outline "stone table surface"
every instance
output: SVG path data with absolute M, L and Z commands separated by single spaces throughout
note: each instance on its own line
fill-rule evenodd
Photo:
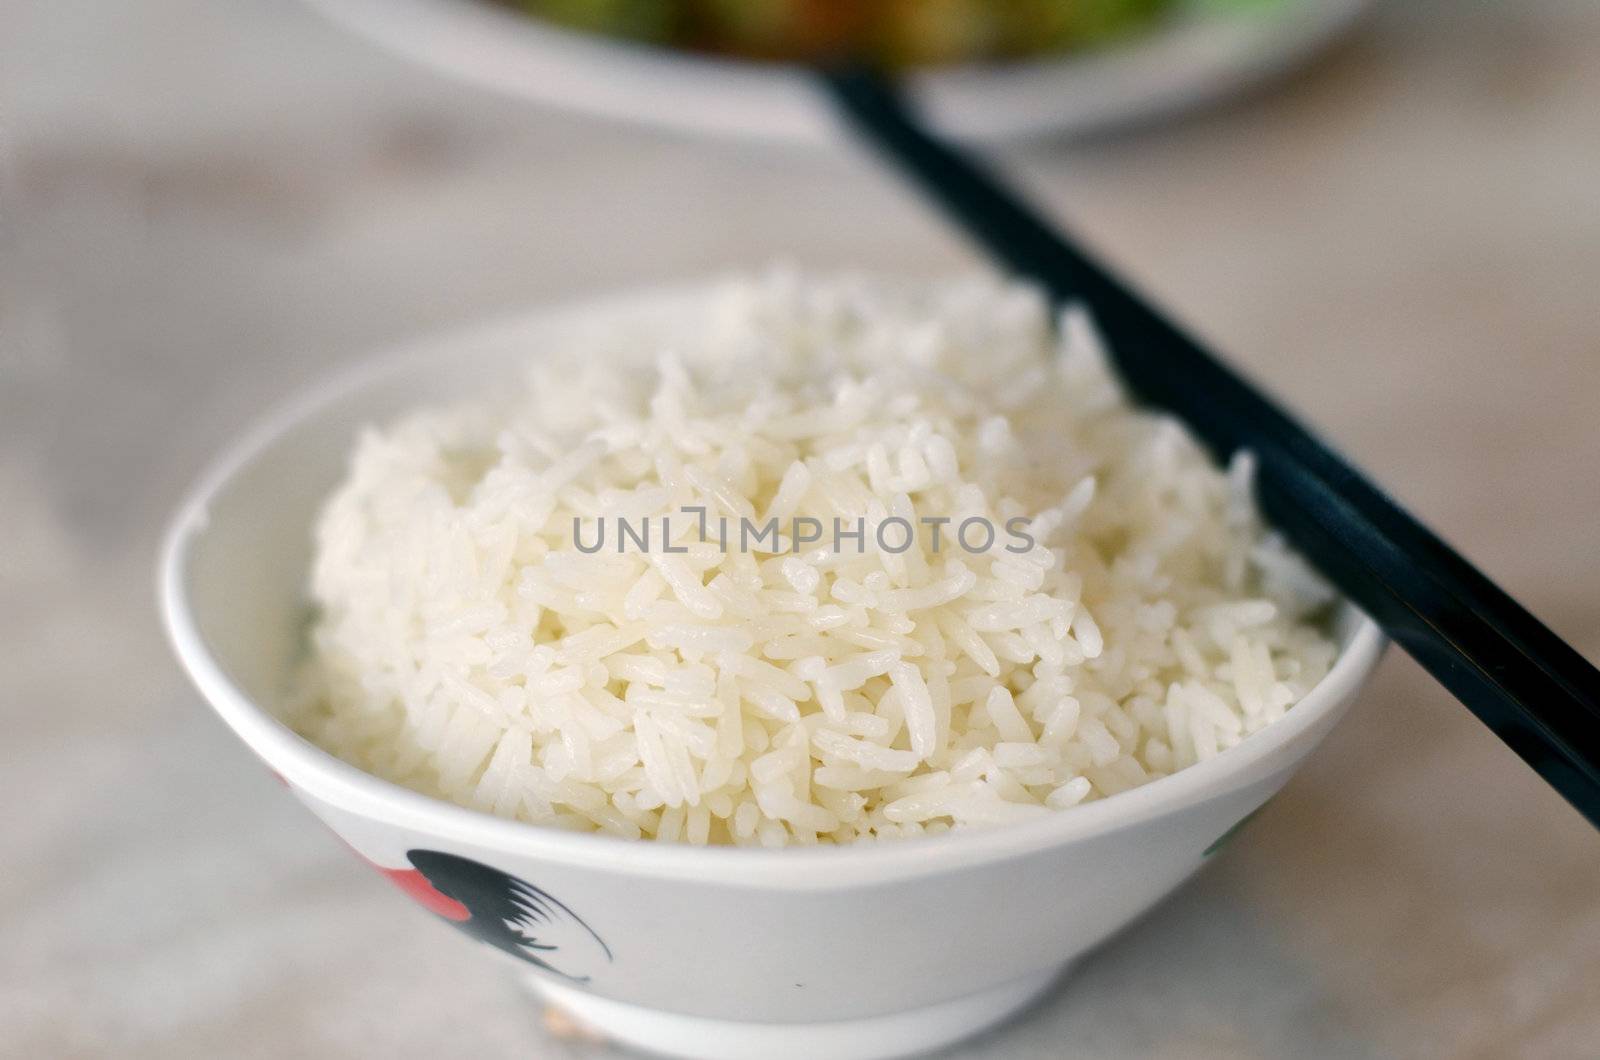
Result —
M 0 1054 L 24 1056 L 611 1056 L 606 1047 L 552 1037 L 514 985 L 439 925 L 412 914 L 279 789 L 205 709 L 171 660 L 154 617 L 150 574 L 161 525 L 184 484 L 244 419 L 345 361 L 414 335 L 576 292 L 772 262 L 943 273 L 977 266 L 971 252 L 858 155 L 699 141 L 537 109 L 444 82 L 350 39 L 299 6 L 270 0 L 0 1 Z M 1008 153 L 1021 180 L 1158 296 L 1297 408 L 1593 659 L 1600 642 L 1600 5 L 1583 1 L 1396 0 L 1344 45 L 1274 90 L 1189 118 L 1074 143 L 1039 142 Z M 1592 1057 L 1600 1055 L 1600 837 L 1408 660 L 1393 652 L 1353 714 L 1246 834 L 1173 898 L 1095 954 L 1024 1019 L 949 1053 L 965 1057 Z

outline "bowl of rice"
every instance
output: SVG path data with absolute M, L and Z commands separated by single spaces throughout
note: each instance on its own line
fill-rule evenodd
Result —
M 280 411 L 224 455 L 177 514 L 159 575 L 164 618 L 178 657 L 216 712 L 319 819 L 417 902 L 505 958 L 544 997 L 621 1042 L 684 1057 L 890 1057 L 938 1047 L 990 1025 L 1035 999 L 1073 960 L 1172 891 L 1281 786 L 1340 717 L 1382 652 L 1382 635 L 1310 570 L 1256 513 L 1247 454 L 1218 468 L 1179 422 L 1128 403 L 1083 313 L 1052 314 L 1036 290 L 984 277 L 936 281 L 773 272 L 540 310 L 367 363 Z

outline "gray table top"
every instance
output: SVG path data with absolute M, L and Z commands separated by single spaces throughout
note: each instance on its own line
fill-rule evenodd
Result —
M 243 419 L 340 362 L 417 333 L 581 291 L 771 262 L 945 273 L 975 264 L 967 250 L 857 156 L 691 141 L 539 110 L 446 84 L 353 41 L 294 5 L 227 0 L 28 4 L 0 4 L 0 713 L 0 1051 L 20 1056 L 609 1056 L 605 1047 L 554 1038 L 511 981 L 424 917 L 411 915 L 278 788 L 205 711 L 170 659 L 152 613 L 151 570 L 158 529 L 186 480 Z M 1590 656 L 1600 655 L 1600 432 L 1593 417 L 1600 380 L 1600 8 L 1584 1 L 1392 3 L 1354 40 L 1277 90 L 1176 124 L 1014 153 L 1020 178 L 1164 300 L 1299 409 Z M 969 1057 L 1600 1056 L 1600 838 L 1403 656 L 1392 654 L 1355 712 L 1247 834 L 1165 905 L 1091 957 L 1027 1018 L 954 1052 Z

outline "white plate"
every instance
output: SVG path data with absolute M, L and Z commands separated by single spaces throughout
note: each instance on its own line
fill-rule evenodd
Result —
M 838 124 L 804 70 L 792 66 L 707 57 L 571 32 L 481 0 L 306 0 L 313 6 L 369 39 L 457 78 L 526 99 L 695 133 L 813 144 L 837 139 Z M 1342 33 L 1372 0 L 1286 0 L 1276 8 L 1225 15 L 1181 14 L 1135 41 L 1099 51 L 997 66 L 955 67 L 911 75 L 911 89 L 934 123 L 948 134 L 970 142 L 993 142 L 1056 133 L 1074 133 L 1170 113 L 1217 99 L 1287 69 Z

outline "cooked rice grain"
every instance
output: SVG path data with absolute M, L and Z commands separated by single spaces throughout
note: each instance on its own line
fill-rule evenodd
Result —
M 418 413 L 363 435 L 319 522 L 311 590 L 321 612 L 291 720 L 311 739 L 369 772 L 467 806 L 541 825 L 694 843 L 765 845 L 840 843 L 1015 821 L 1117 793 L 1221 753 L 1284 714 L 1328 670 L 1335 648 L 1311 620 L 1332 594 L 1255 515 L 1247 461 L 1216 469 L 1177 421 L 1130 407 L 1106 367 L 1086 317 L 1070 312 L 1056 328 L 1037 292 L 984 279 L 924 284 L 780 274 L 723 287 L 691 340 L 678 333 L 620 359 L 579 348 L 541 359 L 516 396 Z M 794 517 L 864 526 L 865 546 L 823 539 L 798 546 Z M 777 535 L 741 540 L 740 520 L 780 522 Z M 1002 528 L 1023 519 L 1034 544 L 1017 555 Z M 615 551 L 619 518 L 631 522 L 628 552 Z M 603 520 L 607 545 L 587 554 L 574 539 L 590 545 Z

